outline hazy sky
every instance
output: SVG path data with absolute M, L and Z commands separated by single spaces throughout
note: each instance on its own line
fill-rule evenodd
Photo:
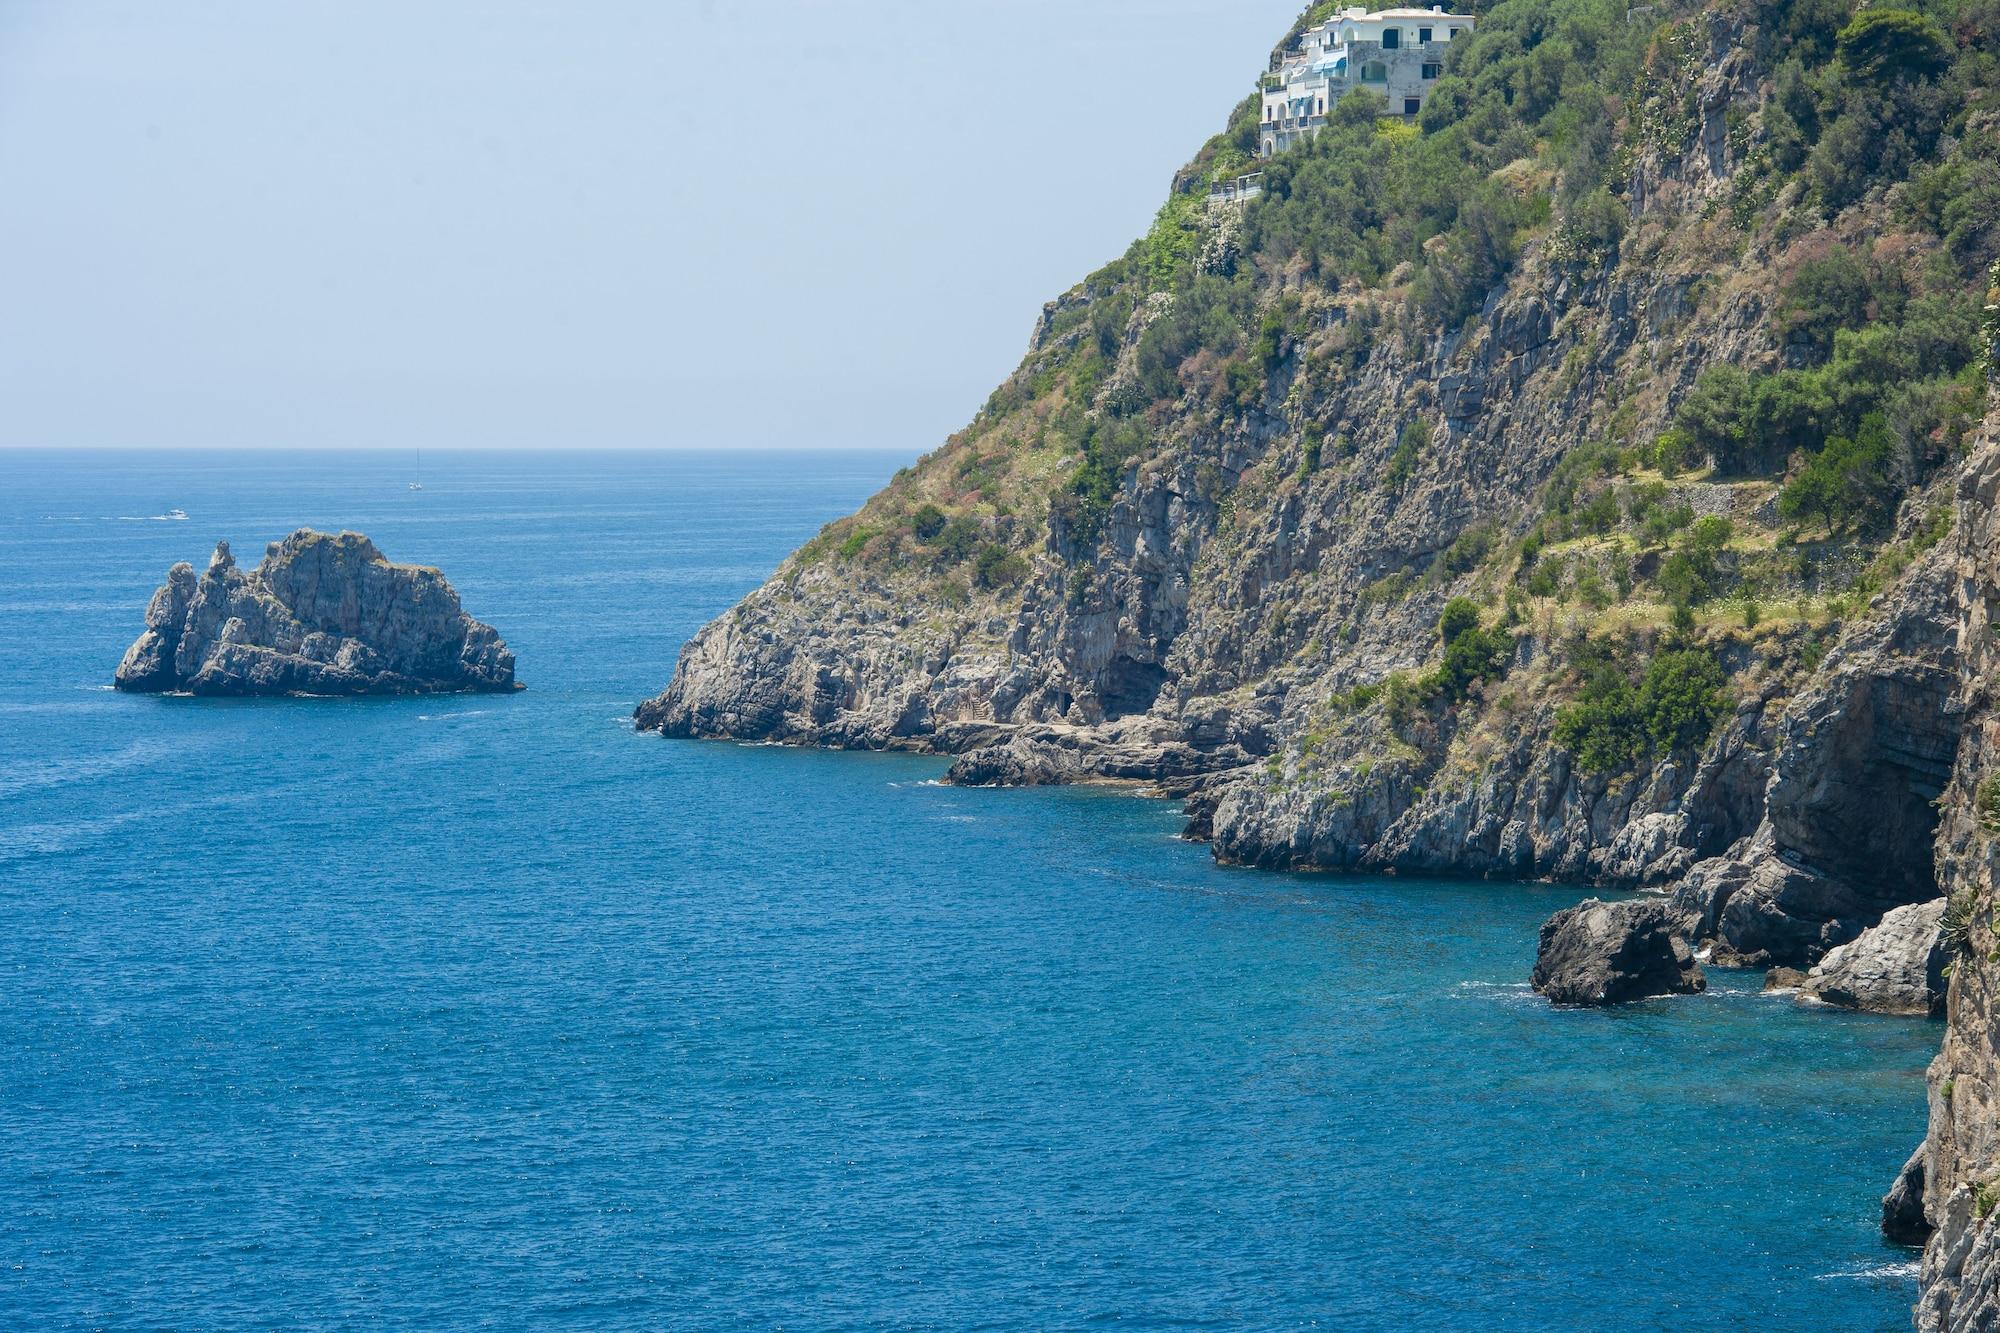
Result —
M 1162 201 L 1171 174 L 1246 92 L 1299 0 L 615 0 L 242 0 L 0 0 L 0 445 L 489 446 L 828 445 L 927 449 L 964 422 L 1021 353 L 1040 303 L 1124 249 Z

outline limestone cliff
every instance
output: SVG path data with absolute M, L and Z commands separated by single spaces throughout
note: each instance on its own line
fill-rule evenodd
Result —
M 1925 1253 L 1918 1327 L 1939 1330 L 1988 1329 L 2000 1324 L 2000 1226 L 1991 1225 L 1996 1201 L 2000 1201 L 2000 933 L 1996 933 L 1996 872 L 2000 859 L 2000 700 L 1994 695 L 2000 661 L 1995 612 L 2000 606 L 2000 410 L 1994 411 L 1959 481 L 1960 521 L 1951 543 L 1959 609 L 1960 681 L 1951 705 L 1961 736 L 1943 800 L 1937 842 L 1937 874 L 1947 896 L 1943 935 L 1951 956 L 1944 1042 L 1929 1072 L 1930 1124 L 1924 1150 L 1924 1211 L 1935 1232 Z
M 1616 17 L 1575 79 L 1604 120 L 1593 148 L 1570 155 L 1530 136 L 1488 142 L 1524 105 L 1479 91 L 1569 21 L 1534 0 L 1507 0 L 1481 21 L 1416 126 L 1343 113 L 1319 141 L 1268 162 L 1261 199 L 1204 203 L 1207 184 L 1240 169 L 1235 122 L 1182 173 L 1154 231 L 1125 257 L 1045 307 L 1023 364 L 968 428 L 787 560 L 770 581 L 688 643 L 665 691 L 637 708 L 638 725 L 670 734 L 953 753 L 957 783 L 1146 780 L 1188 800 L 1191 833 L 1243 864 L 1556 877 L 1622 887 L 1666 884 L 1733 849 L 1774 861 L 1737 912 L 1776 896 L 1782 921 L 1743 933 L 1744 959 L 1809 963 L 1893 906 L 1931 896 L 1924 856 L 1951 746 L 1934 721 L 1950 686 L 1945 582 L 1908 579 L 1950 519 L 1944 477 L 1966 421 L 1974 285 L 1961 275 L 1995 236 L 1964 246 L 1913 213 L 1895 176 L 1844 182 L 1818 175 L 1792 86 L 1800 68 L 1863 97 L 1827 30 L 1807 43 L 1779 10 L 1727 5 Z M 1624 723 L 1638 741 L 1577 745 L 1577 711 L 1613 659 L 1634 685 L 1660 655 L 1723 679 L 1688 725 Z M 1363 162 L 1380 188 L 1444 171 L 1470 196 L 1450 204 L 1370 203 L 1327 180 Z M 1881 431 L 1874 482 L 1845 473 L 1815 502 L 1811 467 L 1833 432 Z M 1439 619 L 1458 598 L 1475 605 L 1489 654 L 1451 680 Z M 1882 884 L 1854 871 L 1886 839 L 1907 871 Z M 1825 763 L 1773 765 L 1831 728 Z M 1731 374 L 1749 385 L 1720 427 L 1714 404 Z M 1867 608 L 1883 587 L 1919 605 L 1908 615 Z M 1967 135 L 1989 137 L 1996 121 L 1975 102 Z M 1973 141 L 1924 138 L 1941 163 Z
M 200 695 L 343 695 L 515 690 L 513 656 L 494 630 L 463 613 L 456 593 L 437 569 L 388 563 L 366 537 L 352 533 L 329 535 L 303 528 L 268 548 L 258 567 L 246 573 L 238 567 L 226 542 L 219 543 L 204 574 L 183 563 L 175 565 L 148 607 L 145 630 L 120 662 L 114 681 L 120 690 L 148 693 L 183 692 Z

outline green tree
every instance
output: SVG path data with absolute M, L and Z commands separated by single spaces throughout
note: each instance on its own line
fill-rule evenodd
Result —
M 1437 689 L 1455 703 L 1467 697 L 1474 682 L 1504 675 L 1515 648 L 1514 636 L 1502 629 L 1486 630 L 1480 628 L 1481 615 L 1477 606 L 1468 599 L 1461 597 L 1449 601 L 1440 616 L 1438 629 L 1444 650 L 1442 662 L 1435 675 Z
M 1696 451 L 1711 458 L 1720 472 L 1738 471 L 1744 452 L 1744 415 L 1750 388 L 1749 376 L 1738 367 L 1718 364 L 1705 370 L 1675 411 L 1675 424 Z
M 1690 752 L 1704 745 L 1726 708 L 1725 678 L 1712 653 L 1692 648 L 1658 653 L 1649 664 L 1636 697 L 1651 743 L 1662 752 Z
M 1840 62 L 1851 74 L 1879 81 L 1900 77 L 1929 78 L 1938 74 L 1950 63 L 1952 47 L 1945 33 L 1927 17 L 1910 9 L 1878 8 L 1863 10 L 1837 34 L 1837 49 Z
M 1894 495 L 1890 473 L 1894 443 L 1881 413 L 1870 413 L 1852 437 L 1833 437 L 1785 487 L 1779 498 L 1779 513 L 1788 520 L 1799 521 L 1811 515 L 1821 518 L 1830 534 L 1847 529 L 1858 520 L 1886 517 Z
M 1574 701 L 1557 711 L 1554 741 L 1574 758 L 1579 769 L 1586 773 L 1622 772 L 1633 766 L 1646 748 L 1647 732 L 1638 694 L 1619 662 L 1607 652 L 1592 652 L 1586 663 L 1584 683 Z
M 1446 605 L 1440 615 L 1438 626 L 1441 643 L 1447 647 L 1456 639 L 1480 626 L 1481 614 L 1476 604 L 1466 597 L 1454 597 Z
M 1660 567 L 1655 579 L 1671 605 L 1679 608 L 1690 608 L 1704 603 L 1719 590 L 1722 580 L 1719 558 L 1733 534 L 1729 519 L 1712 515 L 1695 522 Z
M 1023 558 L 997 543 L 989 543 L 980 548 L 974 562 L 974 578 L 979 587 L 994 589 L 1014 583 L 1027 573 L 1027 565 Z
M 1867 271 L 1848 249 L 1839 246 L 1822 257 L 1802 263 L 1787 286 L 1780 307 L 1780 328 L 1787 341 L 1806 346 L 1814 363 L 1824 362 L 1832 353 L 1835 335 L 1839 330 L 1859 327 L 1866 320 L 1872 289 Z

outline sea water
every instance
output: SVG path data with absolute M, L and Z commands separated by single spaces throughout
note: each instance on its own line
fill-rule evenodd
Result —
M 1721 972 L 1706 995 L 1602 1012 L 1554 1011 L 1525 990 L 1539 921 L 1583 892 L 1554 886 L 1269 874 L 1216 867 L 1166 805 L 1114 789 L 951 790 L 938 760 L 664 740 L 631 731 L 632 705 L 666 684 L 680 643 L 906 460 L 881 454 L 0 454 L 0 1327 L 1129 1327 L 1826 1330 L 1905 1327 L 1915 1256 L 1878 1238 L 1877 1200 L 1921 1134 L 1934 1024 L 1805 1010 Z M 231 539 L 243 564 L 298 525 L 365 530 L 391 558 L 437 565 L 519 654 L 520 695 L 352 701 L 209 702 L 112 694 L 109 680 L 167 566 Z

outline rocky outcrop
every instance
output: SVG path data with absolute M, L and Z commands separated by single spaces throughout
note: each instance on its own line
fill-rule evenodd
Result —
M 1908 905 L 1891 910 L 1851 942 L 1832 949 L 1810 971 L 1800 989 L 1803 996 L 1831 1005 L 1880 1013 L 1941 1016 L 1944 1004 L 1946 952 L 1938 927 L 1946 902 L 1940 898 L 1929 903 Z
M 1920 1143 L 1899 1173 L 1894 1183 L 1882 1200 L 1881 1227 L 1884 1237 L 1893 1243 L 1914 1246 L 1924 1245 L 1933 1231 L 1924 1211 L 1924 1198 L 1926 1173 L 1925 1146 Z
M 239 569 L 226 542 L 219 543 L 204 574 L 185 563 L 175 565 L 148 607 L 145 630 L 118 666 L 115 683 L 120 690 L 145 693 L 181 692 L 207 696 L 379 694 L 516 690 L 513 656 L 494 629 L 465 615 L 454 590 L 437 569 L 389 563 L 366 537 L 353 533 L 330 535 L 302 529 L 268 548 L 260 565 L 248 572 Z
M 1542 927 L 1532 982 L 1534 989 L 1558 1005 L 1605 1006 L 1657 996 L 1698 993 L 1706 988 L 1706 979 L 1666 902 L 1652 899 L 1611 902 L 1590 899 L 1554 915 Z
M 1427 720 L 1431 743 L 1421 749 L 1389 734 L 1379 718 L 1369 717 L 1314 756 L 1315 767 L 1292 770 L 1279 782 L 1237 781 L 1217 793 L 1212 832 L 1215 855 L 1224 862 L 1290 869 L 1381 869 L 1405 872 L 1551 879 L 1626 888 L 1670 882 L 1707 853 L 1719 852 L 1754 826 L 1760 814 L 1772 717 L 1762 692 L 1744 701 L 1699 756 L 1668 756 L 1640 775 L 1581 773 L 1553 739 L 1554 709 L 1516 719 L 1474 762 L 1448 716 Z
M 1140 715 L 1095 727 L 1056 725 L 1027 726 L 1009 730 L 1005 740 L 963 752 L 946 773 L 946 783 L 964 786 L 1035 786 L 1106 780 L 1143 782 L 1162 792 L 1178 795 L 1191 792 L 1203 779 L 1247 764 L 1248 757 L 1239 745 L 1227 742 L 1205 746 L 1188 743 L 1181 731 Z
M 1692 864 L 1673 889 L 1673 901 L 1694 939 L 1715 941 L 1715 962 L 1736 967 L 1810 966 L 1896 909 L 1937 897 L 1933 847 L 1937 822 L 1936 800 L 1949 777 L 1961 733 L 1954 695 L 1960 670 L 1953 554 L 1942 545 L 1932 550 L 1847 631 L 1776 723 L 1767 761 L 1768 783 L 1757 828 L 1720 855 Z

